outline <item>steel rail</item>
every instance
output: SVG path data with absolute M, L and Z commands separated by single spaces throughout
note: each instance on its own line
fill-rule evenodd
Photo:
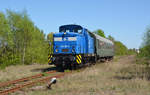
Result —
M 13 84 L 16 84 L 17 83 L 26 81 L 37 78 L 44 76 L 44 74 L 40 73 L 42 74 L 39 74 L 27 77 L 15 80 L 6 82 L 0 83 L 0 88 L 3 87 Z M 50 71 L 48 72 L 44 72 L 47 74 L 55 73 L 57 71 Z
M 27 82 L 25 84 L 19 85 L 10 89 L 5 90 L 0 92 L 0 95 L 6 95 L 10 93 L 12 93 L 21 89 L 28 86 L 31 86 L 37 83 L 49 81 L 50 79 L 54 77 L 59 78 L 63 77 L 65 74 L 66 73 L 61 73 L 63 74 L 54 75 L 56 76 L 51 76 L 43 78 L 42 78 L 38 80 Z

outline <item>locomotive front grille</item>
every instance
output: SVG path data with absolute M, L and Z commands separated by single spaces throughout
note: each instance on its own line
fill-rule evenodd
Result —
M 62 52 L 68 52 L 70 50 L 68 49 L 62 49 Z

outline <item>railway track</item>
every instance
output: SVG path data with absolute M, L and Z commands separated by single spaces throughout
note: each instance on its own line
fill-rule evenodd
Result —
M 25 87 L 32 86 L 38 83 L 46 82 L 50 80 L 50 79 L 54 77 L 58 78 L 62 77 L 67 73 L 62 73 L 56 74 L 49 76 L 49 75 L 54 73 L 57 71 L 49 71 L 51 72 L 46 72 L 43 74 L 39 74 L 32 76 L 28 77 L 15 80 L 2 83 L 0 83 L 0 88 L 4 90 L 2 90 L 0 91 L 0 95 L 7 95 L 7 94 L 15 92 Z M 45 75 L 46 74 L 48 75 Z

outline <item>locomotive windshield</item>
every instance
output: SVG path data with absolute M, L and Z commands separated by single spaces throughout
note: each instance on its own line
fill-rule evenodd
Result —
M 73 30 L 69 29 L 64 29 L 59 32 L 73 32 L 78 33 L 82 33 L 82 30 L 80 29 L 71 29 Z
M 63 26 L 62 26 L 59 28 L 59 32 L 69 32 L 82 33 L 82 27 L 78 25 L 65 25 Z

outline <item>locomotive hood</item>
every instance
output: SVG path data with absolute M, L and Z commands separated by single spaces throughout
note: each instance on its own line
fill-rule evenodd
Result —
M 54 54 L 60 54 L 58 53 L 65 54 L 70 54 L 75 53 L 76 46 L 77 42 L 76 44 L 77 39 L 77 35 L 79 34 L 75 33 L 72 33 L 68 32 L 70 33 L 64 32 L 65 33 L 61 32 L 63 33 L 58 33 L 54 34 L 53 38 L 54 36 Z

